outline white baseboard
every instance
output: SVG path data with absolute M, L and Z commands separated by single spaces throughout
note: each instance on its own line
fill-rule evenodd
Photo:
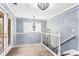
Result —
M 11 44 L 10 46 L 5 49 L 0 55 L 0 56 L 4 56 L 11 50 L 12 46 Z
M 38 44 L 40 43 L 36 43 L 34 44 L 23 44 L 14 46 L 13 48 L 18 47 L 30 46 L 33 45 Z

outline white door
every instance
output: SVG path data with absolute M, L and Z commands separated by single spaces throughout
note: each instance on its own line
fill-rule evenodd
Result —
M 1 43 L 0 43 L 2 50 L 0 50 L 1 54 L 0 52 L 0 55 L 5 55 L 7 44 L 8 46 L 7 42 L 8 38 L 8 34 L 7 30 L 8 22 L 7 17 L 5 12 L 0 8 L 0 31 L 1 29 L 0 33 L 0 37 Z
M 5 12 L 3 7 L 2 8 L 0 8 L 0 55 L 6 55 L 12 47 L 12 42 L 11 42 L 8 40 L 8 36 L 9 34 L 8 33 L 9 30 L 8 30 L 8 21 L 9 19 L 8 19 L 8 14 Z M 9 44 L 9 42 L 11 43 Z M 10 27 L 11 28 L 12 26 Z M 10 37 L 9 38 L 11 39 Z M 11 40 L 11 41 L 13 41 Z M 11 23 L 12 24 L 12 23 Z M 12 32 L 12 31 L 11 32 Z M 12 34 L 11 34 L 12 35 Z
M 4 24 L 4 16 L 3 18 L 4 15 L 2 11 L 0 11 L 0 55 L 4 50 L 4 28 L 3 30 Z
M 8 46 L 8 21 L 6 13 L 4 15 L 4 49 L 5 51 Z

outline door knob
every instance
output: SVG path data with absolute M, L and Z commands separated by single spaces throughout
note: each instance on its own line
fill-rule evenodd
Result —
M 7 36 L 4 37 L 7 38 Z

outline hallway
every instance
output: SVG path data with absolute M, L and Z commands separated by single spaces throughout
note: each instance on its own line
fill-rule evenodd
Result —
M 78 40 L 79 36 L 79 29 L 78 31 L 79 25 L 78 27 L 79 23 L 79 4 L 77 3 L 54 3 L 56 4 L 50 3 L 0 3 L 0 56 L 77 56 L 79 55 L 78 51 L 79 53 L 79 47 L 78 49 L 79 43 L 79 38 Z
M 8 54 L 6 55 L 9 56 L 53 56 L 50 52 L 39 43 L 35 44 L 32 44 L 28 45 L 25 47 L 26 46 L 20 47 L 12 48 Z M 30 52 L 29 53 L 29 51 L 30 51 Z

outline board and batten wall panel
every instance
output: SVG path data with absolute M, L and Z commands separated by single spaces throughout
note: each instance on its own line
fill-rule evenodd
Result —
M 34 21 L 32 19 L 28 19 L 22 18 L 17 17 L 16 20 L 16 33 L 24 33 L 22 34 L 16 34 L 16 38 L 15 45 L 28 44 L 40 43 L 41 41 L 41 33 L 40 35 L 39 30 L 41 32 L 45 32 L 46 30 L 46 21 L 44 20 L 36 20 L 36 25 L 41 24 L 40 27 L 42 27 L 38 30 L 37 31 L 37 32 L 30 31 L 30 32 L 28 31 L 33 29 L 31 29 L 32 26 L 31 24 L 31 27 L 30 26 L 30 22 L 31 23 Z M 29 25 L 27 25 L 31 28 L 29 28 L 22 28 L 25 27 L 26 24 L 29 24 Z M 24 31 L 25 30 L 27 31 Z
M 70 40 L 69 40 L 61 45 L 61 52 L 63 52 L 71 49 L 78 50 L 78 22 L 79 18 L 78 20 L 79 15 L 78 17 L 79 10 L 79 6 L 77 6 L 75 7 L 60 14 L 54 17 L 47 21 L 47 28 L 50 28 L 52 34 L 56 34 L 60 32 L 61 34 L 61 42 L 65 41 L 66 39 L 73 35 L 75 35 L 75 38 L 73 38 Z M 53 35 L 52 37 L 51 35 L 51 47 L 52 49 L 55 48 L 58 41 L 58 39 L 54 39 Z
M 29 44 L 40 43 L 41 39 L 40 41 L 41 37 L 40 33 L 27 33 L 25 34 L 17 34 L 16 37 L 16 44 Z

